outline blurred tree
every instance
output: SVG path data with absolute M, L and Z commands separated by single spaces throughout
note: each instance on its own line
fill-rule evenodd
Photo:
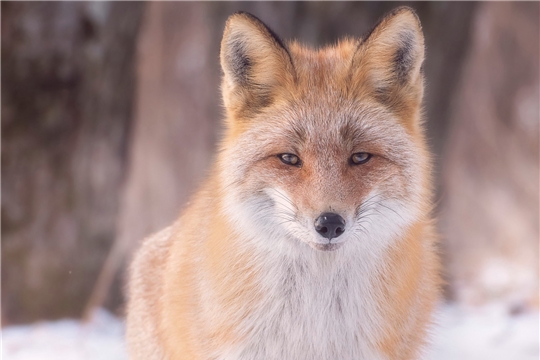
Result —
M 45 318 L 79 315 L 115 236 L 119 201 L 118 197 L 125 170 L 127 145 L 131 127 L 135 78 L 135 49 L 138 29 L 143 7 L 143 3 L 71 2 L 2 2 L 2 80 L 1 84 L 2 126 L 2 322 L 19 322 Z
M 320 47 L 346 35 L 360 37 L 386 12 L 400 5 L 411 5 L 420 15 L 426 39 L 426 114 L 428 134 L 437 162 L 436 177 L 440 180 L 440 164 L 446 163 L 443 186 L 437 186 L 447 204 L 442 207 L 451 293 L 458 294 L 458 283 L 474 272 L 475 257 L 463 255 L 479 242 L 486 247 L 504 242 L 504 250 L 519 242 L 522 254 L 536 249 L 530 240 L 538 236 L 538 207 L 530 205 L 539 198 L 531 184 L 538 184 L 538 156 L 530 152 L 538 148 L 538 114 L 533 111 L 539 87 L 529 80 L 538 76 L 538 44 L 538 34 L 538 4 L 514 5 L 438 2 L 151 2 L 144 7 L 139 3 L 1 3 L 2 9 L 2 267 L 2 313 L 12 321 L 27 321 L 38 318 L 78 315 L 87 299 L 114 238 L 116 240 L 92 297 L 91 306 L 105 302 L 113 308 L 121 304 L 119 270 L 125 270 L 125 259 L 146 235 L 172 223 L 208 169 L 221 127 L 219 48 L 226 17 L 237 10 L 251 11 L 283 37 Z M 493 198 L 485 192 L 487 179 L 500 179 L 496 194 L 518 194 L 519 201 L 508 201 L 512 213 L 528 225 L 503 228 L 506 240 L 500 241 L 481 226 L 502 229 L 504 211 L 487 212 Z M 502 157 L 509 174 L 497 168 L 500 146 L 510 150 Z M 488 220 L 469 226 L 474 214 L 483 212 Z M 467 261 L 468 271 L 460 273 L 460 259 Z M 484 206 L 471 205 L 475 194 Z M 461 185 L 473 180 L 471 188 Z M 521 159 L 512 165 L 510 159 Z
M 511 307 L 538 306 L 539 204 L 539 164 L 540 32 L 540 4 L 520 2 L 481 3 L 475 16 L 471 47 L 455 98 L 455 106 L 450 114 L 449 141 L 445 150 L 441 228 L 444 238 L 444 252 L 451 296 L 461 302 L 477 304 L 495 300 L 507 302 Z

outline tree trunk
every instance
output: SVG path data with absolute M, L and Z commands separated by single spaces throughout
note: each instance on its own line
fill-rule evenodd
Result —
M 143 3 L 71 2 L 2 2 L 2 280 L 2 311 L 5 322 L 25 322 L 37 319 L 79 315 L 115 236 L 119 203 L 118 196 L 124 176 L 128 141 L 131 126 L 135 80 L 134 55 Z
M 478 304 L 493 300 L 504 300 L 512 306 L 538 305 L 539 203 L 539 71 L 539 3 L 486 2 L 480 4 L 475 17 L 471 47 L 457 92 L 455 106 L 450 115 L 450 137 L 443 161 L 444 167 L 441 229 L 444 236 L 444 252 L 451 296 L 461 302 Z

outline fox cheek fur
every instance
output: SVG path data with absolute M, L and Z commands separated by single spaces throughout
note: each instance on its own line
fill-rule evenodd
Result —
M 424 42 L 418 17 L 410 8 L 401 7 L 387 15 L 362 40 L 346 39 L 333 46 L 313 50 L 294 42 L 285 44 L 257 18 L 244 12 L 231 15 L 225 28 L 220 55 L 223 72 L 222 90 L 226 114 L 226 130 L 211 174 L 176 223 L 145 240 L 130 267 L 127 336 L 131 359 L 416 359 L 421 355 L 439 289 L 438 260 L 435 250 L 436 238 L 431 219 L 431 167 L 421 120 L 423 81 Z

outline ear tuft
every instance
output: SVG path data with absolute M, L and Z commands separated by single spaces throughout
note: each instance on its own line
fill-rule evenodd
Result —
M 397 80 L 403 83 L 407 81 L 409 74 L 413 74 L 416 69 L 419 73 L 423 62 L 423 44 L 418 44 L 418 41 L 415 35 L 412 31 L 403 31 L 400 36 L 401 36 L 393 61 L 394 72 Z M 417 64 L 420 60 L 420 68 L 414 69 Z
M 222 62 L 224 67 L 226 66 L 228 70 L 223 69 L 225 73 L 227 70 L 232 79 L 236 80 L 238 83 L 243 84 L 247 83 L 249 75 L 249 71 L 251 63 L 246 51 L 241 40 L 232 38 L 228 45 L 228 51 L 224 51 L 222 54 Z

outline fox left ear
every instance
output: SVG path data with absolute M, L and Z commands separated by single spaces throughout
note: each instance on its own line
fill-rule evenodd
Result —
M 419 19 L 414 10 L 408 7 L 400 7 L 385 16 L 360 43 L 353 57 L 351 66 L 352 78 L 352 87 L 357 97 L 367 94 L 372 94 L 382 102 L 400 112 L 410 110 L 419 109 L 423 93 L 423 81 L 422 66 L 424 59 L 424 40 Z
M 230 16 L 226 25 L 221 45 L 220 58 L 224 75 L 222 83 L 222 92 L 226 110 L 235 114 L 235 118 L 248 116 L 258 111 L 272 102 L 278 92 L 282 91 L 294 83 L 294 69 L 291 56 L 287 48 L 277 35 L 256 17 L 246 12 L 239 12 Z

